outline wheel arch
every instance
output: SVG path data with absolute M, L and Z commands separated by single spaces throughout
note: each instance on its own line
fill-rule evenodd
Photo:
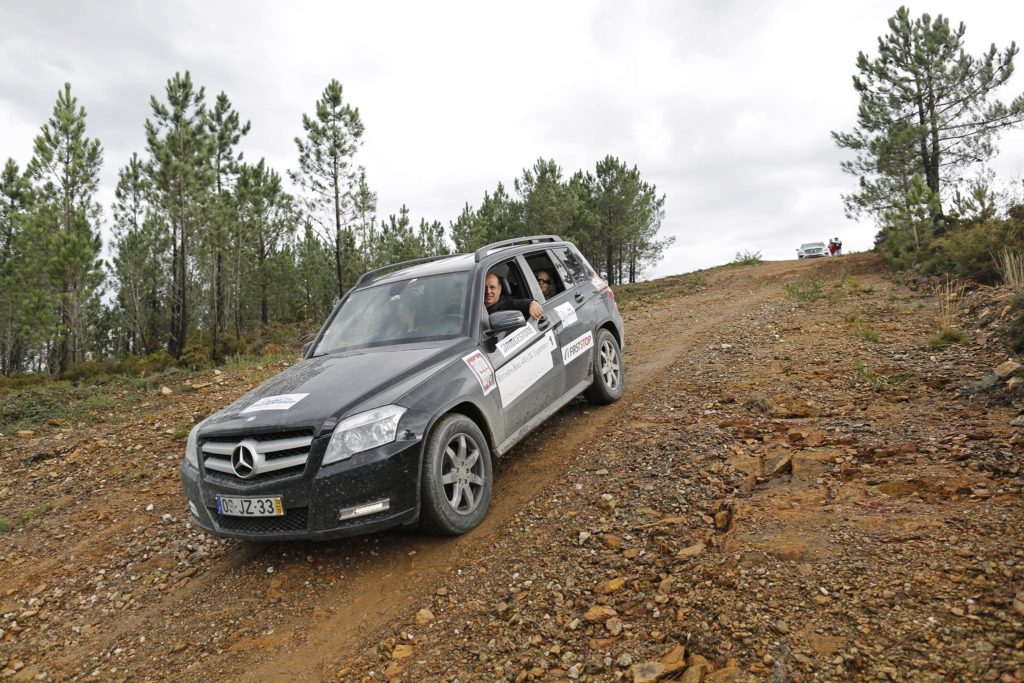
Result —
M 460 414 L 472 420 L 482 432 L 487 442 L 488 450 L 493 464 L 495 460 L 495 438 L 491 427 L 482 410 L 471 401 L 463 401 L 438 412 L 428 425 L 425 434 L 429 434 L 436 424 L 444 417 L 450 414 Z

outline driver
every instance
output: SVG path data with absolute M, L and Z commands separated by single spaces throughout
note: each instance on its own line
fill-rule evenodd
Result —
M 542 305 L 533 299 L 514 299 L 510 296 L 502 293 L 500 281 L 496 273 L 492 272 L 487 274 L 485 281 L 484 303 L 488 314 L 508 310 L 517 310 L 535 320 L 539 319 L 544 313 Z

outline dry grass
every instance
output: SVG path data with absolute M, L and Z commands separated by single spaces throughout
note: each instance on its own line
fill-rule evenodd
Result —
M 938 316 L 939 332 L 944 333 L 955 328 L 955 323 L 963 308 L 965 287 L 964 282 L 948 279 L 942 284 L 935 288 L 934 293 L 938 301 L 939 311 Z
M 1004 283 L 1016 292 L 1020 292 L 1024 291 L 1024 254 L 1012 251 L 1008 249 L 1004 249 L 996 259 L 996 265 Z
M 947 279 L 944 284 L 940 285 L 933 290 L 938 303 L 938 334 L 928 341 L 931 348 L 939 348 L 949 343 L 966 343 L 969 339 L 967 334 L 956 327 L 956 322 L 962 311 L 965 304 L 964 300 L 965 284 L 959 281 Z

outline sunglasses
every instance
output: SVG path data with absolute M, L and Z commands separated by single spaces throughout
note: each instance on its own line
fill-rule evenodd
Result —
M 540 278 L 536 281 L 541 284 L 550 284 L 552 280 L 548 279 L 542 279 Z

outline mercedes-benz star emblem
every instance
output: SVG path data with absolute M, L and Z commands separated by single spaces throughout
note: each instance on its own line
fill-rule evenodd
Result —
M 231 461 L 233 470 L 238 477 L 244 479 L 251 478 L 256 473 L 255 468 L 255 453 L 245 444 L 240 444 L 232 450 Z

